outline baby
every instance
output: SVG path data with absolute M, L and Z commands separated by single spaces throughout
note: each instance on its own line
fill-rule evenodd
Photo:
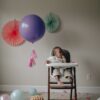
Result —
M 66 63 L 66 59 L 63 53 L 63 50 L 59 47 L 54 47 L 52 52 L 53 54 L 53 56 L 49 57 L 46 62 L 49 64 L 50 63 Z M 66 79 L 67 78 L 71 79 L 72 77 L 71 73 L 65 68 L 63 66 L 62 68 L 58 66 L 59 67 L 54 68 L 56 67 L 53 67 L 54 69 L 52 74 L 53 76 L 56 80 L 59 85 L 63 85 L 63 82 L 61 82 L 61 78 L 63 75 Z

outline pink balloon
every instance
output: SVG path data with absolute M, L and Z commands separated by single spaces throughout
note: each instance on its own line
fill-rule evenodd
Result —
M 8 94 L 4 94 L 0 96 L 0 100 L 10 100 L 10 96 Z

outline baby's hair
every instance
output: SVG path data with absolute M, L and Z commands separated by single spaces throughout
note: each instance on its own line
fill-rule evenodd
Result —
M 59 52 L 63 54 L 63 51 L 61 47 L 57 46 L 53 48 L 52 52 L 52 56 L 55 56 L 54 50 L 57 49 L 59 49 L 61 51 Z

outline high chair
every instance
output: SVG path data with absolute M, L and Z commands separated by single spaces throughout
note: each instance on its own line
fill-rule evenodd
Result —
M 69 89 L 70 91 L 70 100 L 73 100 L 72 98 L 73 94 L 73 89 L 74 91 L 74 100 L 76 100 L 77 100 L 77 94 L 76 79 L 76 66 L 79 64 L 75 63 L 71 63 L 70 60 L 70 55 L 69 51 L 65 50 L 63 50 L 66 60 L 67 58 L 67 63 L 54 63 L 46 64 L 48 68 L 48 100 L 50 100 L 50 95 L 51 91 L 49 90 L 54 89 L 58 89 L 56 90 L 63 89 Z M 63 82 L 64 84 L 60 86 L 60 85 L 57 84 L 57 82 L 51 81 L 51 77 L 50 79 L 51 75 L 51 74 L 53 70 L 53 65 L 55 67 L 59 66 L 64 67 L 68 70 L 70 71 L 70 72 L 73 76 L 72 80 L 69 82 L 64 82 L 66 81 Z M 67 100 L 67 95 L 66 98 Z

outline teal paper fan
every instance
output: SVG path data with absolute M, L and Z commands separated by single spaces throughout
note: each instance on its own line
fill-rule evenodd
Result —
M 45 18 L 45 24 L 47 31 L 51 33 L 55 32 L 59 29 L 60 25 L 60 20 L 58 16 L 52 13 L 49 13 Z

